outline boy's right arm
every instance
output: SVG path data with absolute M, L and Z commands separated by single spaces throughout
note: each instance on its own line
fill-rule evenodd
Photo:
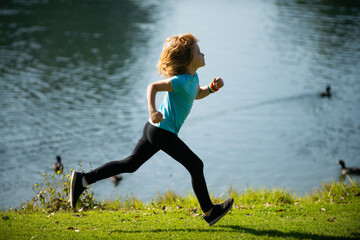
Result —
M 150 118 L 153 123 L 157 123 L 162 121 L 163 117 L 162 113 L 157 111 L 156 108 L 155 100 L 156 96 L 156 93 L 160 91 L 164 91 L 173 92 L 174 90 L 170 80 L 166 79 L 167 80 L 161 80 L 150 84 L 147 89 L 147 95 L 148 107 Z

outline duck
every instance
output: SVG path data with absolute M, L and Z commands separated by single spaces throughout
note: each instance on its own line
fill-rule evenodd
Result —
M 360 168 L 354 167 L 347 168 L 345 167 L 345 163 L 344 161 L 340 159 L 337 163 L 341 165 L 341 173 L 342 175 L 353 174 L 360 175 Z
M 60 174 L 63 170 L 63 164 L 61 162 L 61 158 L 58 154 L 58 156 L 56 156 L 56 161 L 53 165 L 52 168 L 55 172 L 56 173 Z
M 116 175 L 111 177 L 111 181 L 114 183 L 115 187 L 118 186 L 119 182 L 123 179 L 121 175 Z
M 319 94 L 319 96 L 323 98 L 328 97 L 326 98 L 331 98 L 332 93 L 331 92 L 331 86 L 329 85 L 326 87 L 326 91 Z

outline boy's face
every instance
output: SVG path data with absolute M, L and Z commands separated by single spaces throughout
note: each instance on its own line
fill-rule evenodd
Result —
M 195 43 L 192 48 L 193 52 L 193 56 L 192 60 L 190 64 L 191 66 L 197 69 L 203 66 L 205 66 L 205 63 L 204 54 L 200 52 L 200 49 L 197 43 Z

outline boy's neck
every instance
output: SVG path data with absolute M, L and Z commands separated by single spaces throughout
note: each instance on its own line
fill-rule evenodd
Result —
M 187 67 L 185 73 L 186 74 L 194 76 L 197 70 L 197 67 L 196 69 L 194 68 L 190 65 L 188 66 Z

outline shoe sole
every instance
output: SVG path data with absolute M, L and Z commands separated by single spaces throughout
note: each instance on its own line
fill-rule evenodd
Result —
M 231 210 L 234 202 L 234 200 L 233 200 L 229 208 L 224 213 L 220 215 L 208 224 L 210 225 L 208 226 L 211 226 L 215 224 L 217 222 Z
M 74 187 L 76 180 L 76 175 L 75 173 L 77 172 L 73 171 L 71 176 L 70 191 L 70 204 L 72 208 L 74 208 L 73 203 L 73 199 L 74 189 L 75 185 Z

